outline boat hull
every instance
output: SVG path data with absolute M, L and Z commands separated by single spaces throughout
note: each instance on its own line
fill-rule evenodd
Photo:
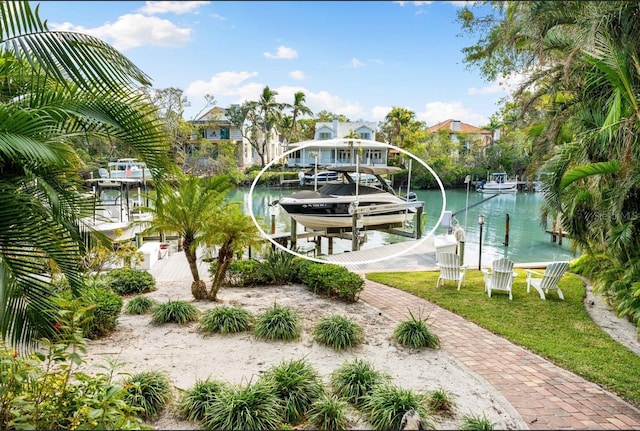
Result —
M 503 183 L 501 184 L 486 184 L 478 189 L 479 192 L 484 193 L 489 193 L 493 194 L 500 193 L 513 193 L 517 192 L 517 183 Z

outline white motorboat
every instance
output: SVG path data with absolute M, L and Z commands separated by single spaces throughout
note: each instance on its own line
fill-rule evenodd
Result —
M 423 202 L 417 202 L 415 194 L 410 194 L 410 200 L 397 195 L 391 186 L 380 176 L 398 172 L 401 168 L 385 166 L 346 166 L 327 168 L 342 175 L 343 182 L 326 184 L 316 190 L 302 190 L 280 199 L 278 203 L 294 220 L 310 230 L 327 231 L 348 230 L 352 229 L 354 221 L 353 215 L 357 213 L 357 220 L 358 228 L 382 228 L 403 227 L 406 222 L 411 222 L 418 206 L 422 206 Z M 347 174 L 356 172 L 377 176 L 379 187 L 354 182 L 354 177 Z
M 507 173 L 503 172 L 496 172 L 498 173 L 493 173 L 488 176 L 488 180 L 484 180 L 477 184 L 476 190 L 483 193 L 490 193 L 494 194 L 501 193 L 513 193 L 518 191 L 518 184 L 517 179 L 509 179 Z
M 103 168 L 99 169 L 99 174 L 101 178 L 128 178 L 146 181 L 152 179 L 152 174 L 149 168 L 147 167 L 145 162 L 140 161 L 135 158 L 122 158 L 115 161 L 109 162 L 106 169 Z
M 325 184 L 329 182 L 336 182 L 341 178 L 339 173 L 326 168 L 318 168 L 317 173 L 314 167 L 313 167 L 304 173 L 304 185 Z
M 148 225 L 152 218 L 151 213 L 138 211 L 143 205 L 143 194 L 146 190 L 146 184 L 139 179 L 129 178 L 101 178 L 87 180 L 92 192 L 87 196 L 94 201 L 93 213 L 81 219 L 81 225 L 88 229 L 102 233 L 114 241 L 121 242 L 135 239 L 135 235 L 141 233 Z

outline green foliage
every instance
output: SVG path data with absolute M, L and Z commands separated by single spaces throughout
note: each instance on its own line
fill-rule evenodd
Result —
M 271 367 L 263 374 L 262 378 L 270 380 L 275 389 L 276 395 L 281 401 L 284 408 L 284 415 L 285 421 L 291 424 L 298 424 L 307 414 L 312 404 L 324 391 L 321 378 L 316 370 L 305 360 L 298 359 L 283 362 L 276 366 Z
M 484 414 L 482 417 L 474 414 L 469 414 L 462 417 L 462 422 L 459 428 L 462 431 L 490 431 L 494 429 L 495 424 L 488 420 Z
M 266 280 L 262 277 L 262 265 L 259 261 L 251 259 L 245 260 L 233 260 L 229 265 L 222 283 L 227 286 L 232 287 L 250 287 L 265 284 Z M 218 266 L 217 260 L 213 260 L 209 266 L 209 273 L 211 277 L 215 276 Z
M 145 314 L 152 310 L 154 307 L 158 305 L 157 301 L 151 298 L 144 296 L 140 295 L 132 298 L 126 303 L 125 308 L 125 313 L 129 314 L 133 314 L 140 315 Z
M 253 315 L 247 310 L 240 307 L 222 305 L 206 311 L 200 320 L 199 330 L 209 333 L 219 333 L 223 334 L 240 332 L 249 330 L 253 324 Z
M 157 306 L 152 310 L 152 323 L 157 325 L 174 322 L 183 325 L 190 322 L 197 321 L 200 315 L 198 308 L 194 306 L 194 305 L 184 301 L 174 301 L 170 300 Z
M 306 266 L 317 264 L 316 263 L 307 259 L 300 257 L 295 256 L 291 263 L 291 271 L 292 275 L 290 281 L 290 282 L 295 283 L 300 283 L 304 284 L 302 278 L 302 274 L 306 273 Z
M 437 348 L 440 344 L 438 336 L 431 331 L 427 324 L 427 319 L 417 318 L 409 310 L 410 319 L 402 322 L 397 325 L 393 332 L 392 337 L 396 341 L 403 346 L 413 348 L 420 348 L 424 347 Z
M 85 336 L 90 339 L 96 339 L 109 334 L 116 328 L 118 319 L 122 309 L 123 301 L 121 297 L 109 290 L 100 288 L 89 288 L 80 296 L 89 304 L 91 304 L 90 313 L 91 318 L 85 331 Z
M 446 390 L 442 389 L 438 389 L 429 392 L 427 402 L 429 407 L 431 411 L 435 412 L 444 416 L 451 416 L 455 407 L 455 403 L 450 394 Z
M 299 338 L 301 331 L 301 325 L 299 315 L 291 307 L 280 306 L 274 303 L 273 306 L 257 316 L 254 331 L 255 336 L 259 339 L 268 340 L 276 340 L 289 341 Z
M 350 302 L 354 302 L 358 300 L 359 294 L 364 288 L 364 281 L 360 276 L 337 264 L 328 264 L 313 263 L 306 265 L 302 265 L 299 269 L 300 273 L 299 276 L 302 282 L 315 293 L 319 293 L 334 297 Z
M 286 284 L 294 278 L 296 268 L 292 265 L 292 261 L 297 257 L 293 254 L 277 249 L 269 249 L 263 262 L 261 262 L 260 269 L 261 278 L 270 284 L 279 285 Z
M 282 429 L 283 409 L 272 384 L 261 378 L 259 381 L 253 384 L 250 383 L 244 386 L 233 386 L 222 389 L 217 395 L 206 410 L 201 425 L 207 430 L 273 430 Z
M 156 282 L 152 275 L 146 271 L 137 270 L 129 268 L 123 268 L 119 269 L 115 269 L 106 274 L 106 283 L 109 288 L 120 295 L 125 295 L 145 293 L 156 290 Z
M 345 413 L 348 407 L 348 403 L 332 394 L 323 394 L 313 403 L 309 411 L 309 422 L 315 427 L 320 430 L 335 430 L 337 431 L 349 429 L 350 425 Z
M 178 403 L 178 410 L 182 418 L 191 421 L 201 421 L 205 416 L 207 410 L 216 399 L 221 391 L 227 388 L 227 384 L 208 378 L 204 380 L 196 380 L 194 386 L 185 392 L 180 399 Z
M 346 362 L 332 372 L 330 376 L 330 385 L 333 392 L 350 403 L 356 406 L 361 406 L 363 402 L 371 391 L 378 385 L 384 383 L 389 377 L 376 370 L 369 362 L 355 357 L 352 361 Z
M 434 428 L 433 424 L 427 421 L 428 412 L 425 395 L 416 393 L 412 391 L 403 389 L 388 383 L 380 385 L 374 387 L 371 393 L 364 401 L 362 405 L 362 409 L 374 430 L 378 430 L 401 429 L 401 423 L 403 415 L 410 410 L 417 412 L 421 419 L 422 427 Z
M 339 315 L 332 315 L 330 316 L 323 316 L 313 330 L 313 336 L 315 341 L 319 343 L 339 351 L 346 348 L 359 345 L 363 340 L 363 329 L 355 322 L 346 317 Z
M 125 401 L 130 405 L 141 409 L 141 414 L 144 419 L 154 419 L 162 412 L 172 398 L 172 385 L 167 375 L 160 371 L 144 371 L 131 375 L 125 380 L 124 385 L 126 392 Z

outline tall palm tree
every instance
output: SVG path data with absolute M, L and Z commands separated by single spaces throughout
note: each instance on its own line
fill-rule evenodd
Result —
M 155 215 L 149 225 L 149 230 L 165 233 L 176 233 L 182 238 L 184 251 L 193 279 L 191 290 L 195 299 L 200 300 L 207 299 L 208 295 L 206 284 L 200 277 L 197 265 L 197 254 L 198 248 L 211 242 L 212 230 L 217 231 L 220 227 L 219 217 L 225 217 L 223 208 L 225 196 L 231 188 L 231 184 L 227 176 L 205 177 L 199 177 L 189 174 L 176 173 L 176 186 L 165 185 L 158 188 L 157 201 L 153 208 L 147 209 Z
M 269 145 L 269 140 L 273 127 L 277 124 L 282 111 L 283 105 L 275 100 L 275 98 L 278 94 L 278 92 L 270 89 L 269 86 L 265 86 L 256 105 L 257 109 L 257 113 L 261 120 L 262 124 L 263 141 L 264 143 L 263 147 L 265 150 L 264 155 L 261 154 L 262 166 L 265 166 L 266 162 L 270 162 Z
M 294 94 L 294 101 L 291 106 L 292 112 L 292 116 L 291 129 L 288 137 L 286 142 L 287 150 L 292 138 L 296 136 L 296 130 L 297 120 L 299 116 L 306 115 L 312 116 L 313 114 L 310 108 L 305 105 L 306 97 L 303 91 L 299 91 Z
M 119 140 L 141 156 L 153 171 L 156 180 L 162 181 L 162 173 L 167 167 L 167 140 L 153 106 L 139 89 L 150 84 L 148 77 L 118 51 L 97 38 L 79 33 L 61 31 L 51 32 L 28 2 L 0 2 L 0 162 L 0 317 L 0 330 L 3 340 L 20 347 L 28 346 L 36 337 L 52 335 L 56 317 L 50 297 L 53 290 L 49 281 L 53 274 L 52 268 L 58 268 L 76 293 L 83 285 L 79 262 L 88 239 L 78 222 L 83 210 L 79 174 L 79 158 L 70 143 L 74 137 L 108 137 Z

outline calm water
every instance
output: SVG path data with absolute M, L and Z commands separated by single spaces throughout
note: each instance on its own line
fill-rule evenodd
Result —
M 446 203 L 445 210 L 457 213 L 454 217 L 465 232 L 464 263 L 473 266 L 478 264 L 478 258 L 481 257 L 483 265 L 488 265 L 494 258 L 507 257 L 517 263 L 532 262 L 544 262 L 556 260 L 570 260 L 578 256 L 570 251 L 568 238 L 564 238 L 562 246 L 552 242 L 540 220 L 540 207 L 543 197 L 541 193 L 522 193 L 502 194 L 487 200 L 490 195 L 464 190 L 448 190 L 446 194 Z M 266 233 L 270 233 L 271 229 L 269 206 L 272 202 L 296 191 L 296 189 L 287 189 L 256 187 L 253 194 L 252 207 L 255 217 Z M 442 210 L 442 196 L 439 190 L 417 190 L 418 199 L 425 202 L 425 211 L 427 215 L 427 232 L 434 228 Z M 367 241 L 361 248 L 372 248 L 409 239 L 375 231 L 370 231 L 366 233 Z M 276 228 L 277 233 L 290 231 L 290 217 L 277 205 Z M 245 212 L 249 212 L 249 187 L 236 189 L 231 192 L 230 199 L 243 202 Z M 334 245 L 334 253 L 351 250 L 351 240 L 335 240 Z M 479 248 L 479 232 L 478 217 L 482 213 L 485 217 L 485 223 L 483 227 L 482 252 L 480 257 Z M 509 214 L 510 225 L 508 246 L 504 246 L 507 214 Z M 435 234 L 446 233 L 446 229 L 438 228 Z

